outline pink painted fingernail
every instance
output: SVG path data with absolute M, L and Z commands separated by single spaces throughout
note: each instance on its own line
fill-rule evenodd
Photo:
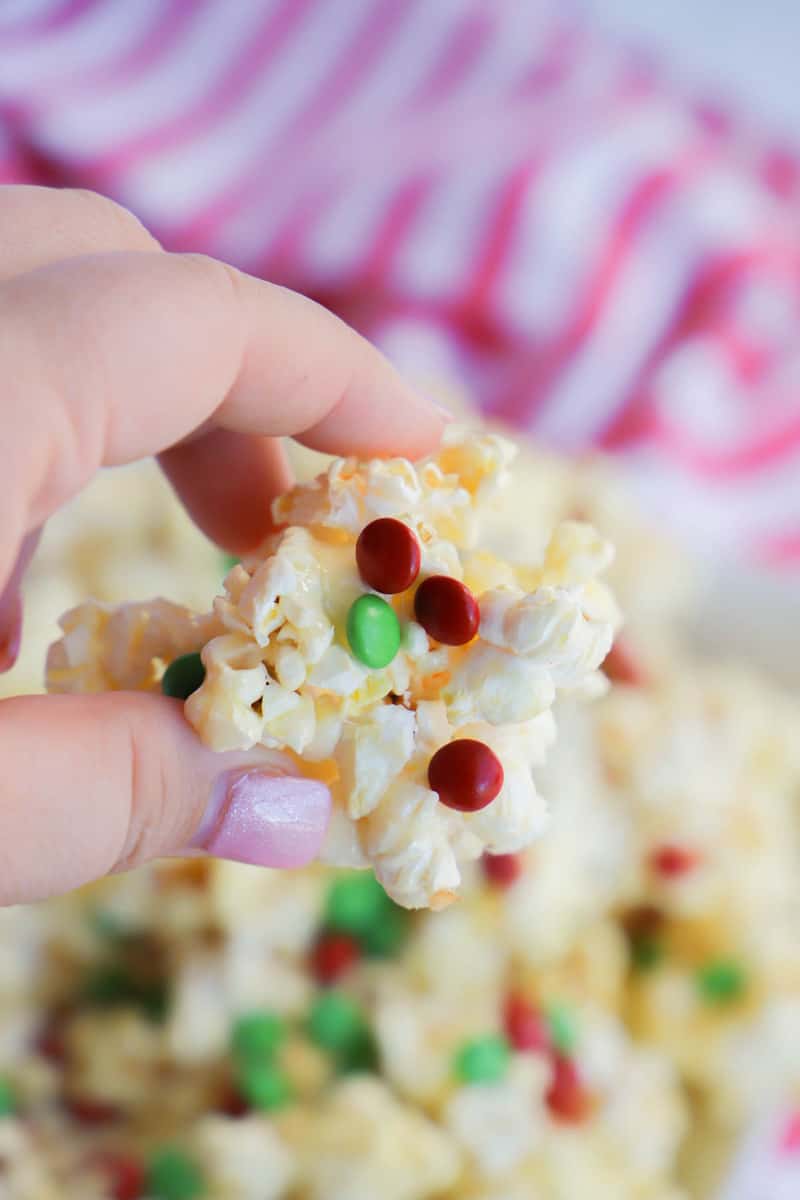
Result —
M 204 850 L 210 855 L 235 861 L 269 867 L 299 867 L 313 860 L 321 847 L 330 815 L 331 800 L 328 789 L 319 782 L 294 776 L 275 775 L 259 769 L 250 768 L 225 774 L 216 784 L 207 813 L 191 845 Z

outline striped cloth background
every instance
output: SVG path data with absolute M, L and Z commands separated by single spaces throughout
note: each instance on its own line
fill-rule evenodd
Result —
M 800 235 L 797 218 L 800 172 L 791 149 L 771 144 L 745 121 L 680 91 L 645 57 L 599 36 L 557 0 L 6 0 L 0 7 L 0 180 L 86 186 L 105 192 L 133 209 L 169 248 L 201 250 L 316 296 L 374 339 L 413 373 L 451 377 L 471 390 L 485 410 L 533 431 L 542 441 L 576 451 L 599 445 L 622 456 L 650 506 L 678 531 L 708 547 L 788 569 L 800 568 Z

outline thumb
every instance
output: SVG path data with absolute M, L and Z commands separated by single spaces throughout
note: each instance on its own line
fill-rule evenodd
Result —
M 28 901 L 65 891 L 111 872 L 123 870 L 160 856 L 200 852 L 270 867 L 295 867 L 313 860 L 321 846 L 330 812 L 330 796 L 323 784 L 299 777 L 290 759 L 258 748 L 247 753 L 216 753 L 203 747 L 185 721 L 180 702 L 152 694 L 122 692 L 87 696 L 29 696 L 0 701 L 0 905 Z

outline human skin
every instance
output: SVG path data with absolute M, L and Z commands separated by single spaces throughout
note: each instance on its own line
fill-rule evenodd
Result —
M 414 392 L 375 348 L 331 314 L 306 298 L 199 255 L 169 255 L 129 212 L 93 192 L 0 186 L 0 474 L 4 515 L 0 527 L 0 670 L 12 666 L 19 640 L 22 578 L 42 524 L 85 485 L 99 468 L 155 455 L 196 523 L 223 547 L 239 554 L 255 547 L 270 530 L 270 501 L 291 482 L 279 435 L 291 435 L 314 449 L 341 454 L 421 456 L 436 446 L 446 418 L 436 406 Z M 162 696 L 123 692 L 100 696 L 30 696 L 0 700 L 0 905 L 41 898 L 163 855 L 210 852 L 272 866 L 296 866 L 315 857 L 323 836 L 331 802 L 323 785 L 299 779 L 286 759 L 258 748 L 246 754 L 216 754 L 203 747 L 183 719 L 181 703 Z

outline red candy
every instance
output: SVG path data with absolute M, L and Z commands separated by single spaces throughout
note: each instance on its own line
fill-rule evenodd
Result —
M 137 1200 L 144 1195 L 146 1180 L 144 1166 L 135 1158 L 124 1153 L 100 1152 L 93 1156 L 91 1165 L 106 1177 L 109 1194 L 114 1200 Z
M 518 1051 L 543 1052 L 549 1048 L 549 1033 L 546 1021 L 540 1012 L 523 996 L 512 994 L 506 1000 L 503 1017 L 504 1032 L 514 1049 Z
M 428 770 L 428 779 L 431 789 L 437 793 L 440 801 L 448 807 L 464 812 L 475 812 L 484 808 L 494 800 L 502 789 L 504 778 L 503 768 L 499 760 L 489 747 L 479 741 L 471 739 L 459 739 L 440 748 L 431 759 Z
M 356 559 L 359 572 L 363 582 L 376 591 L 386 594 L 400 593 L 410 587 L 418 577 L 421 561 L 421 552 L 418 540 L 410 528 L 400 521 L 393 518 L 380 518 L 371 522 L 362 530 L 356 545 Z
M 36 1039 L 35 1046 L 38 1053 L 43 1057 L 54 1063 L 63 1064 L 66 1057 L 66 1046 L 64 1032 L 62 1023 L 52 1018 L 40 1031 Z
M 358 942 L 347 934 L 329 933 L 321 937 L 312 951 L 311 964 L 316 978 L 322 985 L 330 985 L 337 981 L 350 969 L 354 966 L 360 957 L 361 952 Z
M 591 1097 L 581 1081 L 573 1061 L 563 1055 L 555 1054 L 552 1061 L 553 1074 L 550 1086 L 545 1097 L 550 1112 L 558 1120 L 570 1123 L 578 1123 L 584 1120 L 590 1113 L 592 1105 Z
M 617 638 L 602 665 L 602 670 L 611 682 L 631 686 L 643 686 L 648 681 L 641 665 L 628 642 L 623 639 Z
M 511 853 L 503 854 L 497 854 L 485 853 L 482 860 L 482 864 L 485 876 L 490 883 L 497 887 L 506 888 L 512 885 L 519 876 L 522 870 L 522 863 L 520 857 L 516 854 Z
M 105 1102 L 89 1098 L 71 1097 L 65 1100 L 65 1106 L 70 1115 L 77 1121 L 88 1126 L 99 1126 L 111 1123 L 119 1119 L 121 1111 L 115 1106 Z
M 416 620 L 434 640 L 446 645 L 461 645 L 470 642 L 477 633 L 480 621 L 480 611 L 476 599 L 465 585 L 452 577 L 437 575 L 426 578 L 416 591 L 414 602 L 414 611 Z
M 673 878 L 686 874 L 697 866 L 699 859 L 699 855 L 690 849 L 674 845 L 666 845 L 653 852 L 650 859 L 650 863 L 653 870 L 664 877 Z
M 231 1083 L 224 1090 L 216 1106 L 217 1111 L 231 1118 L 240 1118 L 250 1111 L 249 1105 L 236 1087 Z

